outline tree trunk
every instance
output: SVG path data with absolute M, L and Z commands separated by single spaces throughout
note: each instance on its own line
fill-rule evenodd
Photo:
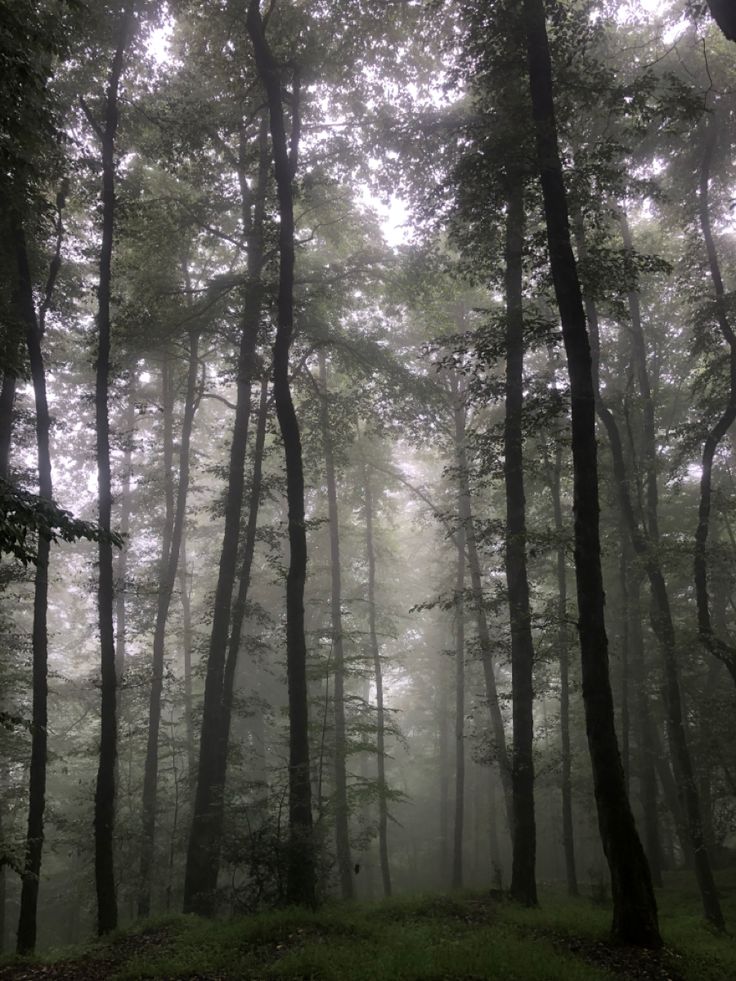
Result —
M 193 725 L 192 679 L 192 653 L 193 649 L 192 636 L 191 599 L 186 546 L 186 527 L 183 527 L 179 568 L 178 572 L 180 597 L 182 608 L 182 641 L 184 665 L 184 701 L 185 723 L 189 787 L 194 785 L 196 766 Z
M 465 752 L 464 733 L 465 711 L 465 608 L 464 599 L 466 554 L 465 553 L 465 530 L 461 523 L 456 534 L 457 563 L 455 593 L 455 801 L 453 847 L 452 885 L 456 890 L 463 887 L 463 878 L 464 805 L 465 801 Z M 456 439 L 461 438 L 464 430 L 464 407 L 456 405 Z M 462 421 L 457 421 L 458 413 L 462 413 Z
M 21 955 L 34 951 L 36 940 L 38 895 L 43 844 L 47 757 L 48 686 L 47 681 L 48 647 L 47 615 L 48 611 L 48 566 L 50 554 L 50 539 L 39 535 L 37 547 L 37 562 L 35 570 L 32 645 L 33 662 L 32 734 L 27 832 L 16 949 Z M 19 222 L 14 227 L 15 248 L 18 272 L 20 314 L 25 327 L 35 402 L 39 495 L 46 501 L 52 501 L 53 495 L 49 441 L 50 435 L 50 418 L 47 398 L 45 369 L 41 345 L 42 325 L 37 318 L 24 230 Z
M 568 627 L 566 554 L 561 499 L 562 447 L 558 444 L 555 450 L 555 459 L 552 473 L 551 488 L 555 533 L 557 541 L 556 562 L 558 593 L 557 607 L 558 629 L 558 650 L 560 682 L 561 801 L 562 805 L 562 838 L 565 863 L 567 891 L 570 896 L 579 896 L 576 868 L 572 803 L 572 770 L 569 699 L 570 694 L 569 675 L 569 642 Z
M 736 41 L 736 10 L 733 9 L 732 0 L 707 0 L 707 4 L 714 19 L 726 38 L 732 41 Z
M 461 489 L 460 502 L 462 522 L 464 526 L 474 608 L 480 645 L 486 695 L 490 712 L 495 754 L 504 794 L 505 812 L 509 834 L 513 838 L 514 829 L 513 806 L 513 793 L 510 762 L 507 750 L 504 724 L 500 706 L 494 671 L 491 640 L 484 605 L 481 569 L 476 544 L 470 496 L 467 455 L 463 438 L 457 449 L 457 459 Z
M 262 483 L 262 469 L 266 430 L 268 394 L 268 378 L 263 378 L 261 385 L 258 419 L 253 457 L 253 469 L 248 518 L 242 556 L 238 591 L 232 610 L 232 621 L 223 678 L 222 700 L 219 739 L 212 782 L 216 789 L 211 802 L 210 810 L 211 870 L 211 889 L 215 888 L 219 871 L 220 853 L 224 815 L 224 801 L 236 671 L 240 650 L 243 624 L 245 618 L 253 558 L 255 552 L 257 525 Z
M 642 632 L 640 596 L 641 586 L 641 575 L 632 565 L 631 546 L 625 537 L 622 542 L 622 563 L 627 581 L 627 613 L 629 620 L 628 632 L 632 687 L 635 693 L 635 709 L 637 736 L 636 770 L 638 774 L 640 799 L 643 814 L 645 847 L 654 885 L 660 888 L 663 884 L 662 875 L 663 854 L 661 842 L 655 763 L 656 755 L 652 730 L 653 724 L 647 688 L 647 667 L 644 660 L 644 645 Z
M 577 268 L 571 246 L 568 211 L 556 130 L 551 62 L 542 0 L 524 0 L 530 89 L 553 280 L 561 321 L 571 389 L 575 556 L 584 704 L 601 838 L 611 874 L 614 909 L 612 929 L 615 937 L 624 942 L 651 947 L 661 947 L 655 900 L 649 870 L 625 790 L 624 775 L 614 725 L 614 709 L 610 683 L 600 549 L 597 452 L 595 434 L 595 398 L 590 350 Z
M 350 850 L 346 763 L 346 727 L 344 694 L 345 679 L 343 632 L 341 607 L 342 596 L 337 488 L 329 413 L 329 396 L 325 355 L 323 349 L 319 353 L 319 373 L 321 393 L 320 420 L 322 435 L 328 501 L 331 583 L 331 630 L 334 673 L 335 781 L 335 827 L 338 870 L 342 899 L 353 899 L 353 865 Z
M 12 432 L 13 415 L 16 387 L 16 376 L 5 372 L 3 376 L 2 386 L 0 390 L 0 479 L 7 480 L 9 475 L 9 463 Z
M 243 197 L 243 218 L 248 237 L 247 279 L 239 353 L 235 418 L 230 453 L 223 539 L 215 598 L 206 674 L 196 793 L 187 856 L 184 893 L 184 911 L 209 915 L 213 913 L 219 866 L 220 841 L 217 826 L 219 807 L 218 799 L 223 793 L 221 755 L 224 673 L 231 625 L 232 599 L 237 568 L 240 525 L 244 491 L 244 468 L 251 409 L 252 379 L 263 298 L 262 272 L 264 259 L 263 242 L 263 223 L 268 166 L 265 122 L 261 122 L 259 140 L 259 171 L 251 208 L 249 197 Z
M 133 374 L 128 389 L 128 402 L 124 424 L 124 436 L 119 531 L 125 542 L 119 553 L 116 565 L 115 586 L 115 636 L 116 670 L 119 685 L 125 671 L 127 630 L 126 615 L 127 545 L 127 537 L 129 533 L 131 508 L 131 500 L 132 454 L 135 429 L 135 378 Z
M 703 444 L 698 523 L 695 535 L 694 562 L 693 567 L 697 609 L 699 637 L 706 649 L 724 662 L 736 684 L 736 649 L 717 636 L 712 623 L 708 591 L 708 563 L 707 546 L 710 529 L 713 461 L 719 444 L 736 419 L 736 339 L 728 315 L 726 297 L 719 261 L 711 226 L 709 208 L 709 193 L 710 171 L 718 133 L 718 117 L 713 112 L 708 117 L 703 158 L 700 170 L 698 204 L 699 217 L 715 299 L 716 318 L 721 334 L 729 349 L 729 396 L 722 414 L 709 431 Z
M 533 725 L 533 667 L 534 655 L 526 558 L 526 525 L 523 468 L 522 412 L 523 408 L 523 355 L 524 351 L 522 295 L 523 271 L 522 264 L 524 217 L 524 200 L 521 179 L 512 176 L 507 199 L 505 258 L 506 346 L 506 382 L 504 444 L 504 471 L 506 498 L 505 566 L 508 596 L 511 642 L 513 724 L 513 752 L 512 773 L 514 825 L 511 894 L 518 902 L 532 906 L 537 904 L 535 871 L 536 851 L 536 833 L 534 799 Z
M 366 530 L 366 547 L 368 571 L 367 591 L 369 626 L 369 640 L 373 663 L 376 692 L 376 745 L 377 767 L 379 859 L 381 869 L 384 897 L 391 896 L 391 881 L 388 848 L 388 805 L 385 766 L 385 725 L 383 677 L 377 626 L 376 595 L 376 564 L 373 525 L 374 518 L 372 490 L 367 469 L 363 463 L 362 472 L 364 491 Z
M 253 45 L 257 69 L 268 99 L 274 165 L 279 205 L 279 257 L 278 322 L 273 354 L 274 400 L 285 451 L 290 555 L 286 595 L 287 658 L 290 734 L 289 761 L 289 857 L 287 877 L 287 898 L 294 903 L 314 904 L 315 898 L 315 870 L 312 825 L 308 730 L 308 704 L 306 674 L 306 645 L 304 629 L 304 591 L 307 563 L 306 530 L 304 520 L 304 485 L 302 453 L 298 423 L 291 395 L 289 379 L 289 353 L 293 330 L 294 226 L 292 181 L 296 171 L 300 124 L 299 109 L 299 76 L 295 69 L 291 96 L 292 128 L 289 152 L 285 133 L 281 73 L 264 33 L 258 0 L 249 0 L 247 26 Z
M 101 739 L 95 798 L 94 828 L 95 832 L 95 873 L 98 921 L 98 933 L 102 935 L 116 928 L 118 915 L 114 867 L 115 778 L 117 748 L 117 721 L 116 716 L 117 686 L 113 624 L 114 586 L 112 544 L 110 538 L 112 501 L 108 401 L 111 337 L 111 269 L 115 220 L 115 141 L 118 124 L 118 97 L 125 53 L 135 26 L 134 8 L 130 4 L 122 14 L 104 102 L 104 122 L 99 126 L 85 107 L 86 113 L 101 142 L 102 178 L 102 239 L 100 252 L 97 320 L 98 336 L 95 399 L 96 441 L 98 476 L 98 522 L 101 533 L 99 545 L 98 613 L 100 637 L 101 690 Z
M 138 917 L 149 917 L 151 906 L 151 886 L 155 852 L 156 817 L 159 737 L 164 668 L 166 629 L 171 602 L 176 580 L 185 521 L 190 471 L 190 450 L 196 403 L 199 333 L 192 330 L 189 335 L 189 355 L 184 410 L 181 429 L 178 484 L 174 501 L 173 471 L 173 410 L 175 395 L 171 368 L 166 354 L 162 376 L 164 415 L 164 477 L 166 508 L 162 542 L 160 583 L 154 632 L 148 731 L 142 803 L 142 830 L 138 906 Z

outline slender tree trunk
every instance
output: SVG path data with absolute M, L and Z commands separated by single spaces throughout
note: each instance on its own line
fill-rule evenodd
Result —
M 184 706 L 189 786 L 193 785 L 196 773 L 196 763 L 193 724 L 192 669 L 193 634 L 192 630 L 191 599 L 186 546 L 186 526 L 182 534 L 179 569 L 179 587 L 182 610 L 182 641 L 184 664 Z
M 439 810 L 438 814 L 439 826 L 439 882 L 443 888 L 447 881 L 450 864 L 449 860 L 450 770 L 449 695 L 449 683 L 444 656 L 441 651 L 437 666 L 436 699 L 439 726 L 438 737 L 439 773 Z
M 262 469 L 266 430 L 268 397 L 268 379 L 264 378 L 261 383 L 258 418 L 253 456 L 253 468 L 248 518 L 242 556 L 238 592 L 232 608 L 232 621 L 224 671 L 219 739 L 212 785 L 218 790 L 213 797 L 210 808 L 211 872 L 211 889 L 215 888 L 219 871 L 220 851 L 224 818 L 224 801 L 236 671 L 240 650 L 256 543 L 257 521 L 260 503 L 262 482 Z
M 593 301 L 586 301 L 595 351 L 593 367 L 594 389 L 596 393 L 596 410 L 607 432 L 612 455 L 614 475 L 621 511 L 635 552 L 642 562 L 648 578 L 651 592 L 650 621 L 662 655 L 664 675 L 662 696 L 665 707 L 668 739 L 678 790 L 693 852 L 694 864 L 706 918 L 719 929 L 726 929 L 704 840 L 701 811 L 694 771 L 688 745 L 682 703 L 674 626 L 666 583 L 659 559 L 656 474 L 651 471 L 656 455 L 656 445 L 651 445 L 654 438 L 654 416 L 646 362 L 646 351 L 640 319 L 632 318 L 633 353 L 645 409 L 645 456 L 647 462 L 645 507 L 650 535 L 640 527 L 632 504 L 625 458 L 618 426 L 613 415 L 600 398 L 598 381 L 599 335 L 597 315 Z
M 620 628 L 621 632 L 620 714 L 621 718 L 621 749 L 626 791 L 630 798 L 630 778 L 631 762 L 630 739 L 629 678 L 630 656 L 630 616 L 629 609 L 628 568 L 625 555 L 622 550 L 619 560 L 619 580 L 621 600 Z M 621 534 L 624 541 L 627 531 L 622 522 Z
M 556 562 L 558 593 L 557 607 L 560 692 L 561 789 L 562 809 L 562 836 L 568 896 L 579 896 L 576 868 L 572 803 L 572 764 L 570 730 L 569 637 L 567 618 L 567 580 L 566 553 L 564 537 L 565 531 L 562 514 L 561 499 L 562 449 L 558 443 L 555 452 L 555 459 L 552 473 L 551 488 L 555 533 L 557 541 Z
M 33 664 L 32 734 L 27 833 L 16 950 L 22 954 L 33 952 L 36 943 L 37 911 L 44 832 L 47 750 L 48 687 L 47 680 L 48 648 L 47 614 L 48 610 L 48 566 L 50 554 L 50 539 L 39 535 L 35 574 L 32 640 Z M 39 496 L 49 502 L 53 499 L 50 451 L 50 418 L 47 398 L 45 369 L 41 345 L 43 327 L 36 314 L 31 276 L 24 230 L 19 222 L 14 227 L 15 248 L 18 272 L 20 314 L 25 327 L 35 401 Z
M 595 397 L 591 359 L 580 285 L 570 239 L 569 218 L 556 130 L 551 64 L 543 0 L 524 0 L 530 89 L 553 281 L 560 314 L 571 389 L 575 556 L 584 704 L 601 838 L 611 874 L 614 909 L 612 930 L 616 939 L 645 947 L 661 947 L 655 899 L 646 857 L 637 832 L 625 788 L 623 769 L 615 731 L 613 702 L 610 683 L 600 549 L 597 452 L 595 434 Z
M 337 488 L 329 413 L 329 396 L 325 352 L 321 350 L 319 354 L 319 372 L 321 395 L 320 420 L 325 461 L 325 475 L 327 487 L 330 549 L 331 585 L 331 627 L 334 673 L 335 781 L 335 827 L 337 860 L 342 899 L 353 899 L 353 865 L 350 850 L 346 763 L 346 727 L 344 694 L 345 688 L 344 647 L 341 606 L 342 594 L 340 559 L 339 520 L 337 497 Z
M 470 496 L 467 456 L 464 437 L 457 450 L 457 459 L 461 489 L 460 502 L 462 522 L 464 526 L 474 608 L 480 645 L 486 695 L 490 713 L 495 755 L 497 761 L 504 794 L 505 812 L 509 833 L 512 838 L 514 833 L 513 802 L 513 793 L 510 762 L 507 749 L 505 730 L 495 678 L 490 633 L 484 607 L 482 579 L 480 564 L 476 543 Z
M 627 613 L 629 620 L 628 629 L 632 687 L 635 693 L 635 711 L 637 735 L 636 769 L 638 773 L 640 798 L 643 814 L 645 847 L 654 885 L 660 888 L 663 884 L 662 875 L 663 855 L 661 841 L 655 764 L 656 754 L 652 733 L 653 721 L 649 705 L 649 697 L 647 689 L 640 602 L 641 574 L 632 567 L 631 547 L 626 537 L 622 541 L 622 561 L 627 581 Z
M 148 917 L 151 907 L 151 887 L 155 850 L 159 736 L 163 685 L 166 630 L 170 606 L 176 580 L 185 521 L 189 484 L 191 439 L 196 408 L 199 334 L 192 330 L 189 335 L 188 371 L 180 441 L 178 486 L 174 500 L 173 467 L 173 410 L 175 395 L 171 368 L 165 355 L 163 376 L 164 432 L 164 472 L 166 511 L 162 541 L 160 584 L 153 641 L 152 676 L 149 703 L 149 720 L 142 803 L 142 830 L 138 906 L 138 917 Z
M 223 541 L 216 589 L 207 665 L 195 802 L 188 847 L 184 891 L 184 911 L 209 915 L 213 913 L 219 866 L 220 840 L 216 830 L 219 810 L 218 798 L 223 793 L 221 756 L 224 673 L 231 625 L 232 599 L 237 569 L 240 524 L 244 490 L 244 467 L 251 408 L 252 379 L 263 298 L 262 272 L 264 259 L 263 242 L 263 223 L 268 172 L 267 132 L 262 121 L 259 139 L 259 171 L 252 203 L 243 174 L 243 218 L 248 237 L 247 279 L 239 353 L 235 418 L 230 453 Z
M 464 733 L 465 711 L 465 610 L 464 599 L 466 554 L 465 553 L 465 530 L 461 523 L 456 534 L 457 544 L 457 564 L 455 590 L 455 797 L 452 878 L 452 888 L 460 889 L 463 885 L 463 852 L 464 830 L 465 778 L 465 750 Z M 461 436 L 464 429 L 464 419 L 459 423 Z M 456 410 L 456 417 L 459 411 L 464 415 L 464 409 L 459 406 Z
M 97 317 L 98 343 L 95 397 L 96 443 L 98 474 L 98 523 L 102 533 L 99 544 L 98 614 L 100 637 L 101 688 L 101 739 L 95 798 L 95 874 L 99 935 L 116 929 L 118 916 L 114 864 L 115 779 L 117 748 L 117 723 L 116 714 L 117 692 L 113 618 L 114 609 L 114 585 L 112 543 L 110 538 L 112 501 L 108 401 L 111 337 L 111 295 L 113 240 L 115 221 L 115 142 L 119 119 L 118 98 L 125 53 L 135 26 L 134 9 L 131 3 L 121 14 L 116 50 L 113 57 L 105 98 L 103 123 L 98 125 L 85 105 L 85 111 L 101 143 L 102 175 L 102 238 L 99 263 L 98 309 Z
M 125 542 L 119 553 L 116 565 L 115 606 L 115 636 L 116 670 L 119 685 L 124 674 L 126 658 L 126 585 L 128 564 L 127 542 L 130 526 L 131 502 L 132 453 L 135 428 L 135 375 L 130 380 L 128 392 L 128 402 L 124 424 L 124 439 L 119 527 L 119 531 Z
M 3 374 L 2 386 L 0 390 L 0 479 L 7 480 L 9 475 L 9 463 L 12 432 L 12 426 L 16 387 L 16 376 L 7 372 Z
M 372 490 L 367 469 L 363 463 L 362 474 L 364 490 L 366 530 L 366 547 L 368 571 L 367 597 L 368 601 L 369 635 L 370 650 L 372 655 L 376 692 L 376 754 L 377 758 L 379 859 L 380 863 L 384 896 L 388 898 L 391 894 L 391 880 L 388 847 L 388 804 L 385 765 L 385 719 L 382 665 L 378 640 L 376 596 L 376 563 L 373 526 L 374 512 Z
M 711 112 L 706 125 L 705 144 L 699 177 L 698 212 L 715 299 L 715 313 L 720 332 L 729 349 L 729 392 L 727 402 L 719 418 L 709 431 L 703 444 L 698 523 L 696 530 L 693 567 L 697 609 L 699 637 L 706 649 L 723 661 L 736 684 L 736 650 L 717 635 L 713 628 L 708 591 L 708 561 L 707 546 L 710 530 L 710 518 L 712 494 L 712 475 L 714 459 L 719 444 L 736 419 L 736 338 L 728 314 L 726 297 L 721 270 L 710 220 L 709 197 L 710 172 L 718 133 L 718 116 Z
M 534 798 L 533 726 L 533 667 L 534 655 L 526 558 L 526 527 L 523 464 L 522 412 L 523 408 L 523 355 L 524 351 L 522 295 L 523 273 L 522 262 L 524 218 L 523 185 L 512 176 L 507 199 L 505 256 L 506 344 L 506 404 L 504 434 L 504 470 L 506 497 L 506 527 L 505 560 L 511 639 L 513 723 L 513 750 L 512 773 L 514 826 L 511 895 L 518 901 L 528 905 L 537 905 L 535 870 L 536 852 L 536 832 Z
M 287 898 L 294 903 L 313 904 L 315 900 L 315 869 L 312 825 L 308 730 L 308 704 L 306 674 L 306 645 L 304 629 L 304 592 L 307 564 L 306 530 L 304 520 L 304 481 L 301 443 L 298 422 L 291 395 L 289 377 L 289 353 L 293 332 L 294 226 L 292 181 L 296 171 L 300 128 L 299 99 L 300 89 L 298 73 L 295 69 L 291 99 L 292 127 L 289 151 L 285 129 L 281 72 L 266 39 L 258 0 L 248 0 L 247 25 L 253 45 L 256 64 L 268 101 L 275 173 L 279 205 L 279 257 L 278 322 L 273 354 L 274 400 L 284 446 L 286 465 L 290 559 L 286 591 L 287 663 L 290 733 L 289 769 L 289 856 L 287 876 Z

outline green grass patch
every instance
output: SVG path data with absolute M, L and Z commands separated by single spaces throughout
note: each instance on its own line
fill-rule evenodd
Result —
M 736 977 L 736 944 L 731 936 L 717 935 L 703 920 L 691 878 L 675 875 L 658 897 L 665 950 L 659 955 L 615 946 L 609 940 L 611 912 L 587 898 L 571 899 L 558 890 L 542 890 L 540 909 L 525 909 L 490 893 L 404 896 L 373 903 L 330 903 L 317 910 L 289 909 L 229 920 L 210 921 L 191 916 L 153 920 L 89 945 L 46 957 L 43 962 L 15 961 L 0 969 L 0 981 L 25 978 L 133 981 L 140 979 L 200 979 L 204 981 L 478 981 L 606 981 L 635 978 L 639 981 L 734 981 Z M 720 876 L 726 920 L 736 927 L 736 874 Z

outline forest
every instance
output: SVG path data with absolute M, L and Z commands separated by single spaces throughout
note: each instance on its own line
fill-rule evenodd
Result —
M 724 980 L 736 974 L 736 517 L 736 4 L 720 0 L 0 0 L 0 978 L 566 979 Z M 70 943 L 86 954 L 46 955 Z

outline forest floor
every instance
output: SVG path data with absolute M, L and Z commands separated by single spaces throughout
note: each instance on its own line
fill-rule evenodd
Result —
M 611 910 L 584 897 L 574 901 L 554 891 L 542 892 L 540 909 L 523 909 L 498 894 L 468 893 L 403 897 L 371 903 L 331 903 L 316 911 L 291 909 L 227 920 L 210 921 L 182 916 L 143 924 L 83 948 L 56 952 L 41 960 L 17 959 L 0 961 L 0 981 L 103 981 L 131 981 L 142 978 L 199 981 L 476 981 L 730 981 L 736 980 L 736 939 L 716 934 L 701 919 L 692 886 L 679 876 L 659 894 L 660 920 L 666 948 L 657 954 L 614 945 L 607 937 Z M 719 883 L 729 924 L 736 927 L 736 873 L 722 875 Z

